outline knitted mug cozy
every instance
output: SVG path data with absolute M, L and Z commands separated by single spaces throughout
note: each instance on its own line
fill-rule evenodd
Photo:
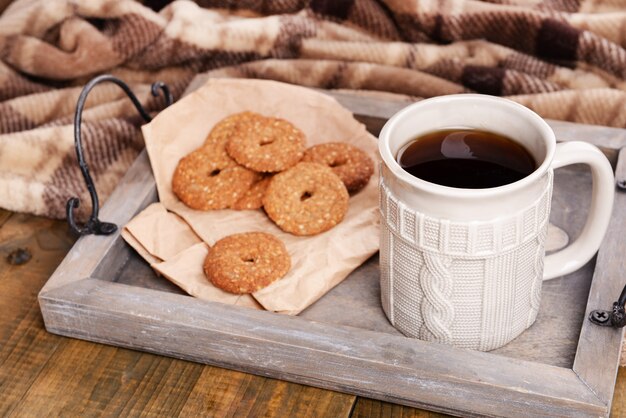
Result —
M 492 221 L 459 222 L 435 218 L 411 209 L 394 196 L 381 177 L 380 186 L 381 238 L 380 258 L 381 274 L 381 294 L 383 308 L 392 325 L 409 337 L 455 345 L 459 347 L 486 351 L 505 345 L 535 322 L 539 307 L 543 273 L 544 247 L 549 219 L 553 174 L 550 170 L 545 186 L 539 198 L 526 207 L 515 210 L 509 215 Z

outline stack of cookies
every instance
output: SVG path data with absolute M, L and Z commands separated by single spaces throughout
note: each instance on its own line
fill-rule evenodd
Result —
M 186 206 L 197 210 L 230 209 L 241 210 L 264 209 L 269 218 L 283 231 L 300 236 L 314 235 L 329 230 L 342 221 L 347 211 L 350 193 L 356 193 L 367 184 L 374 170 L 373 162 L 365 152 L 347 143 L 324 143 L 307 149 L 305 134 L 288 121 L 251 112 L 244 112 L 229 116 L 214 126 L 203 145 L 180 160 L 172 178 L 172 191 Z M 223 238 L 230 240 L 228 245 L 218 242 L 210 251 L 205 264 L 205 273 L 216 286 L 234 293 L 249 293 L 269 284 L 287 273 L 283 256 L 275 257 L 280 253 L 288 257 L 287 250 L 279 251 L 274 246 L 275 237 L 264 233 L 254 233 L 254 237 L 244 234 Z M 267 268 L 263 247 L 274 248 L 273 263 L 282 268 Z M 259 251 L 250 252 L 253 239 L 268 245 L 257 246 Z M 218 257 L 214 253 L 224 251 L 221 247 L 229 248 L 229 255 Z M 251 277 L 256 277 L 260 270 L 264 271 L 263 278 L 249 283 Z M 230 270 L 232 278 L 224 281 L 224 270 Z M 267 270 L 277 270 L 272 274 L 267 274 Z

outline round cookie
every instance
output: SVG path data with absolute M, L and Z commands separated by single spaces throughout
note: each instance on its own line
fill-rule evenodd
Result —
M 374 164 L 371 158 L 362 150 L 352 145 L 346 143 L 339 142 L 335 143 L 327 143 L 316 145 L 306 150 L 302 159 L 305 162 L 314 162 L 329 166 L 333 171 L 343 182 L 349 192 L 353 193 L 362 189 L 368 182 L 374 171 Z
M 172 189 L 174 193 L 184 204 L 193 209 L 201 210 L 220 209 L 228 208 L 243 196 L 246 191 L 260 178 L 259 174 L 238 165 L 231 159 L 216 150 L 201 148 L 189 154 L 180 160 L 173 175 L 172 184 Z
M 226 148 L 227 153 L 240 164 L 252 170 L 260 172 L 276 172 L 284 170 L 294 165 L 302 158 L 305 145 L 305 136 L 300 130 L 286 120 L 276 118 L 264 117 L 254 119 L 251 123 L 239 124 L 235 132 L 227 143 Z
M 226 144 L 239 126 L 254 123 L 255 120 L 264 118 L 263 116 L 253 112 L 247 111 L 231 115 L 221 120 L 212 128 L 203 145 L 203 148 L 206 147 L 212 150 L 217 150 L 227 156 L 226 149 Z
M 232 235 L 221 239 L 210 249 L 204 263 L 204 271 L 209 280 L 217 287 L 228 292 L 238 294 L 252 293 L 265 287 L 286 275 L 291 266 L 291 260 L 283 243 L 273 235 L 261 232 L 250 232 Z
M 231 207 L 232 209 L 239 210 L 248 210 L 259 209 L 264 206 L 262 200 L 266 192 L 268 186 L 271 180 L 272 176 L 266 176 L 261 179 L 252 185 L 252 187 L 238 200 Z
M 300 162 L 295 166 L 285 171 L 275 175 L 269 185 L 263 200 L 264 209 L 270 218 L 283 230 L 299 236 L 308 235 L 314 235 L 330 229 L 340 222 L 347 212 L 349 195 L 342 181 L 333 172 L 329 167 L 320 164 L 307 162 Z

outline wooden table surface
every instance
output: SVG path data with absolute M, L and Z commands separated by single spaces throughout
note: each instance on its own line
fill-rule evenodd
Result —
M 52 335 L 45 331 L 36 295 L 75 241 L 64 222 L 0 210 L 0 372 L 0 416 L 93 416 L 97 415 L 152 416 L 265 416 L 288 417 L 294 416 L 365 417 L 439 417 L 443 415 L 354 396 L 155 355 Z M 626 368 L 620 368 L 611 416 L 626 417 Z M 33 258 L 21 265 L 10 264 L 9 259 L 19 248 L 28 250 Z

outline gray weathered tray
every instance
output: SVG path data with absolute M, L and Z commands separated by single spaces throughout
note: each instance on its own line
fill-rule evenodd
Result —
M 379 303 L 378 262 L 376 255 L 353 273 L 350 277 L 297 317 L 293 317 L 200 300 L 184 295 L 178 288 L 154 274 L 148 265 L 117 234 L 80 238 L 38 296 L 46 328 L 53 333 L 147 351 L 384 400 L 465 416 L 607 416 L 610 409 L 624 330 L 598 327 L 585 320 L 590 311 L 597 308 L 607 309 L 620 293 L 625 269 L 626 195 L 618 192 L 610 228 L 598 256 L 576 273 L 544 283 L 540 312 L 536 324 L 507 346 L 487 354 L 406 338 L 388 324 Z M 139 156 L 101 212 L 101 219 L 123 225 L 158 196 L 145 151 Z M 582 226 L 590 194 L 590 177 L 581 166 L 557 170 L 551 222 L 576 237 Z M 618 177 L 626 178 L 626 130 L 551 122 L 560 140 L 585 139 L 601 147 L 618 170 Z M 376 134 L 385 120 L 407 103 L 368 99 L 336 93 L 332 94 Z

